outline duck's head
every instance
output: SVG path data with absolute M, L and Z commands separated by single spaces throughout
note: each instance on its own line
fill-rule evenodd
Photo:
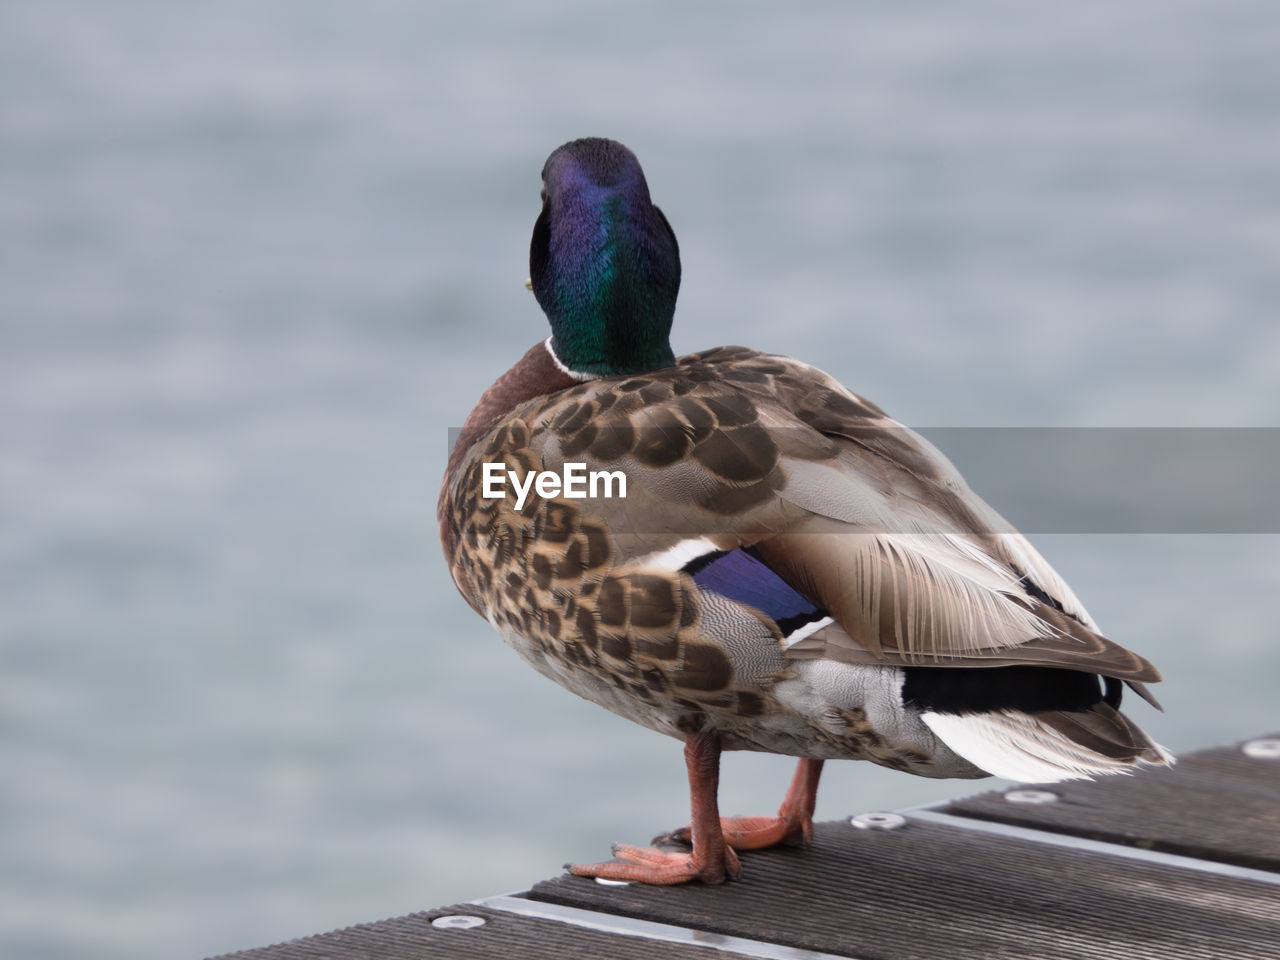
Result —
M 645 176 L 635 155 L 619 142 L 601 138 L 585 138 L 566 143 L 551 154 L 542 170 L 542 210 L 534 226 L 530 254 L 530 276 L 534 293 L 552 328 L 551 348 L 559 362 L 573 373 L 604 376 L 642 372 L 671 365 L 675 360 L 668 341 L 681 275 L 678 243 L 663 213 L 651 203 Z

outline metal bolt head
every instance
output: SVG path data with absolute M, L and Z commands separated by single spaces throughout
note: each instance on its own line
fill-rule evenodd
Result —
M 1246 742 L 1242 746 L 1242 752 L 1247 756 L 1257 759 L 1270 759 L 1275 760 L 1280 759 L 1280 738 L 1260 738 Z
M 471 915 L 445 915 L 433 919 L 431 923 L 434 928 L 461 930 L 472 929 L 484 925 L 487 921 L 482 917 Z
M 899 814 L 890 812 L 867 812 L 851 817 L 849 823 L 855 828 L 867 830 L 891 830 L 903 827 L 907 822 L 905 817 Z
M 1020 804 L 1037 805 L 1058 802 L 1059 796 L 1053 791 L 1029 789 L 1014 789 L 1003 794 L 1004 799 L 1008 802 Z

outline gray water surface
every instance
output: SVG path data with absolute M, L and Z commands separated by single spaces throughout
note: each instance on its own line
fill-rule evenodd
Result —
M 0 949 L 10 958 L 192 958 L 514 889 L 684 821 L 686 797 L 679 747 L 570 696 L 525 668 L 455 594 L 436 545 L 434 503 L 448 438 L 485 386 L 546 331 L 523 281 L 544 156 L 572 136 L 611 135 L 635 149 L 681 241 L 686 276 L 673 339 L 678 353 L 734 341 L 813 361 L 914 427 L 1280 427 L 1280 56 L 1280 7 L 1266 2 L 803 4 L 372 3 L 8 0 L 0 11 Z M 1189 750 L 1280 728 L 1274 598 L 1280 585 L 1280 545 L 1274 535 L 1098 529 L 1035 538 L 1109 633 L 1162 667 L 1164 715 L 1136 703 L 1131 713 L 1172 750 Z M 982 784 L 923 781 L 853 763 L 834 765 L 821 793 L 820 818 L 971 793 Z M 723 803 L 731 813 L 773 810 L 789 775 L 789 760 L 730 756 Z M 1028 504 L 1013 470 L 999 487 Z

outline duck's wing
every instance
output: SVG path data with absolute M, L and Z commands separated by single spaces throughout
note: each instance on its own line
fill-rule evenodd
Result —
M 854 395 L 819 370 L 789 359 L 793 372 L 775 391 L 775 405 L 762 400 L 763 415 L 783 422 L 790 414 L 834 443 L 837 453 L 818 459 L 782 456 L 787 481 L 780 496 L 807 514 L 785 532 L 756 544 L 756 552 L 785 580 L 830 611 L 836 623 L 797 642 L 788 651 L 792 657 L 826 657 L 854 662 L 967 666 L 1035 665 L 1083 670 L 1126 680 L 1150 700 L 1140 683 L 1158 681 L 1161 675 L 1147 660 L 1104 637 L 1076 595 L 1029 541 L 970 489 L 953 465 L 928 441 Z M 798 379 L 811 385 L 803 395 L 791 384 Z
M 799 658 L 822 657 L 850 662 L 959 667 L 1051 666 L 1102 674 L 1135 683 L 1159 681 L 1159 672 L 1144 658 L 1107 639 L 1093 627 L 1065 612 L 1028 574 L 993 565 L 981 539 L 949 534 L 846 534 L 825 521 L 809 521 L 804 532 L 784 534 L 757 545 L 756 552 L 781 577 L 833 615 L 835 623 L 790 645 L 788 655 Z
M 932 445 L 820 371 L 798 361 L 728 346 L 681 359 L 677 366 L 631 378 L 586 383 L 523 408 L 486 447 L 517 473 L 580 463 L 586 472 L 617 471 L 627 478 L 626 496 L 588 496 L 580 505 L 610 535 L 611 568 L 652 566 L 675 573 L 697 565 L 700 557 L 743 548 L 833 619 L 830 625 L 788 642 L 787 656 L 891 665 L 966 667 L 1024 665 L 1075 668 L 1138 683 L 1160 679 L 1152 664 L 1103 636 L 1072 591 L 1028 542 L 968 488 L 953 466 Z

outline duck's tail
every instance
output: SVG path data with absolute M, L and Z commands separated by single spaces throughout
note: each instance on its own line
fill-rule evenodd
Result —
M 1141 764 L 1173 764 L 1174 755 L 1158 744 L 1128 718 L 1106 703 L 1099 703 L 1084 711 L 1053 711 L 1034 714 L 1012 709 L 962 714 L 923 712 L 922 719 L 951 750 L 990 774 L 1020 782 L 1039 783 L 1091 778 L 1097 775 L 1128 773 Z

